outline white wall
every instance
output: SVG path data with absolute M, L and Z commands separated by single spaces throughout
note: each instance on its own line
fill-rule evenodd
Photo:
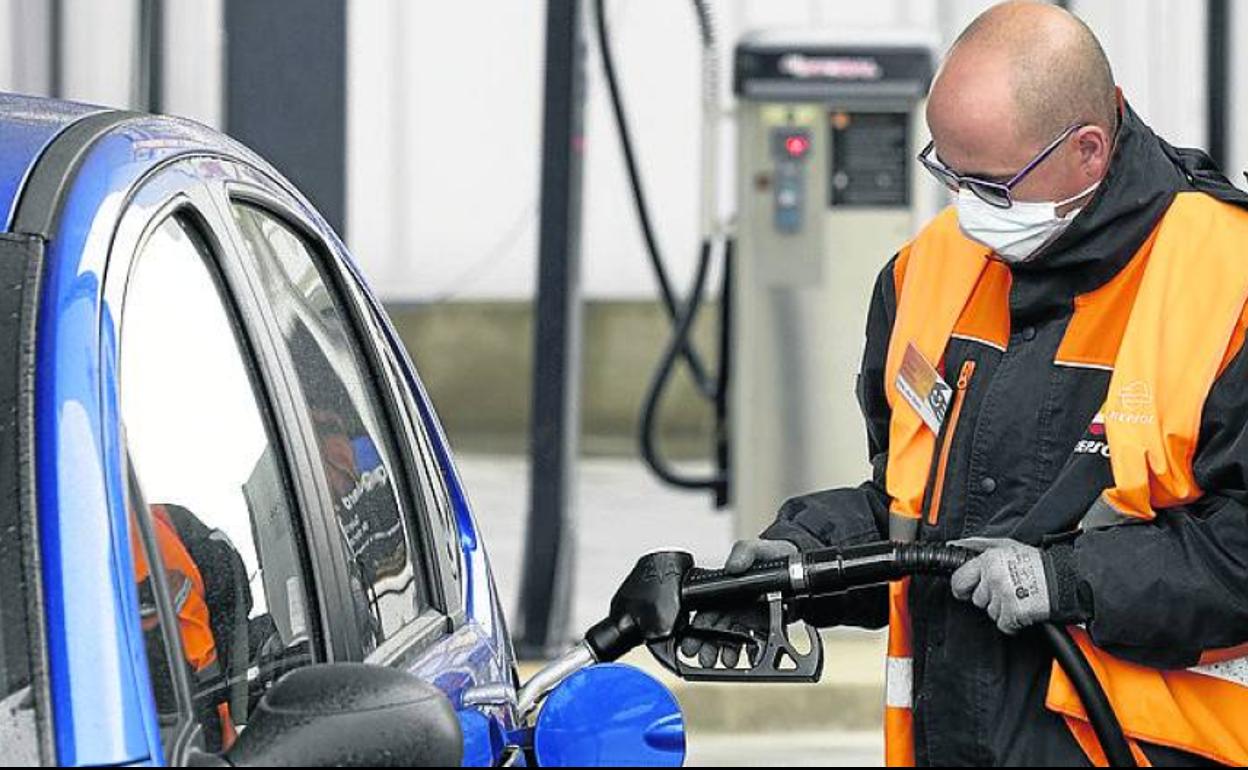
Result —
M 0 83 L 8 84 L 16 82 L 15 70 L 21 59 L 27 57 L 19 57 L 16 52 L 10 49 L 8 56 L 0 56 Z M 0 41 L 17 42 L 15 31 L 18 21 L 16 12 L 0 13 Z
M 49 15 L 46 0 L 3 0 L 0 10 L 0 44 L 6 53 L 0 55 L 0 87 L 22 93 L 46 93 L 48 88 Z
M 388 298 L 413 301 L 459 298 L 526 298 L 532 296 L 536 267 L 536 208 L 539 167 L 543 4 L 503 1 L 397 4 L 391 1 L 352 4 L 349 58 L 351 69 L 349 240 Z M 614 0 L 608 3 L 618 67 L 658 236 L 679 285 L 685 285 L 693 270 L 698 228 L 698 56 L 694 20 L 688 3 L 668 0 Z M 1129 100 L 1160 133 L 1175 142 L 1200 145 L 1204 140 L 1204 4 L 1190 0 L 1077 0 L 1072 4 L 1100 36 Z M 589 298 L 652 297 L 654 288 L 636 226 L 596 49 L 589 33 L 583 284 Z M 924 27 L 947 43 L 991 1 L 985 0 L 878 0 L 865 4 L 832 0 L 722 0 L 715 4 L 725 68 L 736 36 L 757 27 Z M 722 189 L 731 190 L 731 141 L 725 140 Z M 1237 158 L 1245 157 L 1248 142 L 1237 132 Z M 1248 99 L 1243 100 L 1240 125 L 1248 126 Z
M 1246 186 L 1243 172 L 1248 170 L 1248 100 L 1245 96 L 1248 92 L 1248 46 L 1243 43 L 1248 40 L 1248 4 L 1238 0 L 1229 4 L 1231 15 L 1231 29 L 1230 40 L 1235 42 L 1230 47 L 1232 61 L 1229 90 L 1231 97 L 1231 127 L 1229 139 L 1229 158 L 1227 174 L 1237 185 Z
M 348 6 L 348 239 L 376 284 L 390 297 L 430 297 L 467 282 L 470 295 L 527 296 L 532 279 L 540 137 L 543 3 L 514 1 L 434 3 L 387 0 Z
M 164 34 L 163 57 L 164 66 L 163 111 L 191 118 L 216 128 L 224 126 L 224 102 L 222 89 L 224 81 L 224 39 L 223 24 L 224 0 L 164 0 Z
M 134 76 L 137 23 L 137 0 L 62 0 L 62 97 L 72 100 L 126 108 L 132 106 L 135 87 Z M 51 92 L 50 39 L 49 27 L 51 18 L 48 0 L 0 0 L 0 89 L 45 96 Z
M 128 107 L 134 105 L 137 31 L 137 0 L 63 0 L 62 10 L 63 98 L 110 106 Z
M 1072 10 L 1081 15 L 1099 36 L 1114 69 L 1116 79 L 1133 107 L 1158 134 L 1174 144 L 1203 146 L 1206 140 L 1205 55 L 1206 3 L 1189 0 L 1073 0 Z
M 540 153 L 544 6 L 540 3 L 489 2 L 397 5 L 390 2 L 351 5 L 348 240 L 390 298 L 420 301 L 453 297 L 528 298 L 534 290 Z M 688 3 L 668 0 L 614 0 L 608 3 L 617 65 L 658 238 L 680 286 L 688 282 L 697 248 L 699 169 L 699 50 L 694 16 Z M 582 280 L 588 297 L 648 297 L 655 287 L 644 256 L 587 11 L 585 195 Z M 756 26 L 802 25 L 829 13 L 827 2 L 749 0 L 715 3 L 725 63 L 738 30 Z M 928 2 L 895 0 L 857 7 L 858 21 L 890 25 L 909 13 L 930 14 Z M 725 70 L 723 94 L 727 105 L 729 74 Z M 732 189 L 726 176 L 721 189 Z

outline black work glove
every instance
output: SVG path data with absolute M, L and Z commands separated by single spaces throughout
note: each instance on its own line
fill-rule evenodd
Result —
M 688 658 L 697 657 L 699 665 L 704 668 L 714 668 L 718 659 L 727 668 L 735 668 L 739 661 L 743 647 L 752 666 L 756 664 L 769 628 L 768 606 L 760 601 L 747 607 L 730 611 L 707 610 L 697 613 L 681 641 L 681 653 Z
M 735 668 L 745 647 L 751 665 L 756 664 L 769 630 L 769 608 L 765 602 L 755 602 L 739 609 L 725 610 L 708 610 L 697 613 L 686 631 L 680 647 L 681 653 L 688 658 L 697 657 L 702 668 L 713 668 L 719 659 L 726 668 Z M 799 552 L 791 541 L 751 539 L 736 542 L 723 568 L 730 574 L 742 574 L 757 562 L 786 558 Z

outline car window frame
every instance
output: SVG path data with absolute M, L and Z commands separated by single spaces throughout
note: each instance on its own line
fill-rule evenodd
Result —
M 447 482 L 447 470 L 442 464 L 435 449 L 431 426 L 427 424 L 422 407 L 424 396 L 414 391 L 409 385 L 403 369 L 402 352 L 397 350 L 382 326 L 383 320 L 377 317 L 377 310 L 365 302 L 363 308 L 376 343 L 385 353 L 388 383 L 403 411 L 413 444 L 413 453 L 418 456 L 438 509 L 439 526 L 454 552 L 446 555 L 440 546 L 436 550 L 447 584 L 449 615 L 454 629 L 460 628 L 467 620 L 467 612 L 460 591 L 468 567 L 465 563 L 456 511 Z
M 322 278 L 348 324 L 369 376 L 374 380 L 376 400 L 393 435 L 393 450 L 401 472 L 393 474 L 417 540 L 413 545 L 430 605 L 413 621 L 396 632 L 370 653 L 363 655 L 363 631 L 351 623 L 355 636 L 353 647 L 363 661 L 391 667 L 422 653 L 455 630 L 454 614 L 458 604 L 458 586 L 447 581 L 445 564 L 429 555 L 439 553 L 437 543 L 448 537 L 437 516 L 431 514 L 413 483 L 424 483 L 422 462 L 409 416 L 395 387 L 387 361 L 380 355 L 375 335 L 359 297 L 361 289 L 342 264 L 345 255 L 325 233 L 296 196 L 261 170 L 235 161 L 237 176 L 224 182 L 220 201 L 239 255 L 246 253 L 246 243 L 229 207 L 237 204 L 255 206 L 291 229 L 308 247 Z
M 106 305 L 118 311 L 99 320 L 118 343 L 118 357 L 125 315 L 125 297 L 130 279 L 148 237 L 170 217 L 184 217 L 207 248 L 207 266 L 222 293 L 221 304 L 237 334 L 240 355 L 248 372 L 263 420 L 277 457 L 285 491 L 296 512 L 293 525 L 305 585 L 314 663 L 350 660 L 350 634 L 341 628 L 341 619 L 349 616 L 341 591 L 347 567 L 334 557 L 328 516 L 308 469 L 314 466 L 312 450 L 308 443 L 311 427 L 298 425 L 299 415 L 271 335 L 272 326 L 262 317 L 262 304 L 253 290 L 253 282 L 229 245 L 229 230 L 210 180 L 196 174 L 210 172 L 225 156 L 208 155 L 174 158 L 153 170 L 128 195 L 115 225 L 102 280 Z M 185 762 L 194 746 L 182 744 L 168 760 L 173 764 Z M 144 699 L 152 706 L 150 672 Z M 137 617 L 133 618 L 133 633 L 142 640 Z M 150 520 L 150 511 L 135 511 Z M 162 615 L 161 623 L 177 623 Z M 129 490 L 122 491 L 128 501 Z
M 0 237 L 0 257 L 4 262 L 0 277 L 7 285 L 0 297 L 0 332 L 12 336 L 0 346 L 12 368 L 0 376 L 0 417 L 10 429 L 0 439 L 0 452 L 7 455 L 0 463 L 0 482 L 7 490 L 0 498 L 0 524 L 16 535 L 16 571 L 22 584 L 0 608 L 0 621 L 14 621 L 21 626 L 24 686 L 8 694 L 11 699 L 25 690 L 29 703 L 29 725 L 32 731 L 21 749 L 10 753 L 9 760 L 55 763 L 57 755 L 51 686 L 49 679 L 49 644 L 55 635 L 44 599 L 39 513 L 34 480 L 35 405 L 34 398 L 36 325 L 45 241 L 36 238 L 6 234 Z M 21 719 L 0 717 L 11 727 L 18 727 Z M 7 667 L 8 661 L 0 660 L 0 668 Z
M 158 735 L 162 757 L 167 765 L 185 765 L 185 759 L 202 745 L 200 741 L 202 727 L 194 715 L 193 690 L 188 669 L 185 665 L 178 665 L 182 660 L 182 644 L 176 611 L 173 607 L 166 571 L 162 568 L 150 570 L 162 637 L 162 650 L 169 663 L 168 668 L 178 708 L 178 718 L 173 745 L 166 748 L 162 735 Z M 134 510 L 134 521 L 138 524 L 139 538 L 149 565 L 158 563 L 159 549 L 150 512 L 127 450 L 123 459 L 124 469 L 126 510 Z M 150 665 L 148 671 L 149 690 L 152 690 Z
M 440 544 L 431 544 L 431 552 L 436 554 L 446 597 L 446 611 L 453 630 L 461 627 L 466 620 L 466 609 L 460 592 L 467 567 L 464 561 L 456 512 L 448 486 L 446 471 L 439 459 L 434 443 L 433 430 L 424 417 L 426 398 L 410 386 L 404 367 L 405 351 L 397 349 L 386 329 L 386 320 L 379 317 L 379 307 L 372 302 L 358 275 L 349 268 L 343 271 L 343 281 L 350 286 L 352 299 L 361 324 L 366 330 L 382 361 L 385 381 L 396 410 L 400 413 L 411 453 L 422 470 L 422 477 L 428 485 L 438 510 L 430 532 L 437 530 L 444 542 L 450 543 L 452 554 L 446 554 Z M 433 517 L 433 513 L 426 510 L 427 515 Z

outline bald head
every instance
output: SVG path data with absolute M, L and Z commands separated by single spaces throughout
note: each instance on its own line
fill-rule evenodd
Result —
M 1110 162 L 1118 118 L 1117 96 L 1110 65 L 1096 37 L 1079 18 L 1049 3 L 1017 1 L 998 4 L 975 19 L 953 44 L 933 82 L 927 107 L 928 123 L 939 159 L 960 174 L 1003 181 L 1011 179 L 1070 126 L 1081 126 L 1012 190 L 1017 200 L 1063 200 L 1103 178 Z
M 973 97 L 976 91 L 1007 89 L 1012 108 L 1009 120 L 1017 142 L 1047 142 L 1070 125 L 1089 123 L 1113 132 L 1117 114 L 1116 92 L 1110 64 L 1098 40 L 1085 23 L 1064 9 L 1042 2 L 1006 2 L 993 7 L 976 18 L 954 42 L 932 90 L 932 101 L 941 102 L 953 88 L 962 92 L 960 100 Z

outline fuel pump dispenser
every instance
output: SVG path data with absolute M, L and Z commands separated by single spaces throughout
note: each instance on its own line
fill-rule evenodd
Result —
M 783 499 L 818 489 L 858 483 L 869 477 L 864 426 L 854 393 L 874 279 L 882 266 L 937 208 L 941 190 L 916 171 L 915 155 L 926 140 L 922 108 L 934 68 L 934 43 L 922 35 L 829 34 L 758 32 L 744 36 L 736 47 L 734 68 L 737 126 L 737 226 L 731 350 L 732 493 L 739 537 L 754 537 L 770 522 Z
M 929 35 L 845 30 L 839 33 L 760 31 L 741 38 L 734 59 L 737 211 L 735 227 L 721 228 L 716 221 L 718 92 L 715 26 L 707 0 L 692 0 L 702 43 L 702 237 L 697 269 L 686 299 L 675 296 L 655 237 L 613 59 L 603 0 L 595 0 L 597 40 L 638 221 L 672 331 L 644 399 L 639 424 L 640 457 L 662 481 L 680 488 L 712 491 L 717 506 L 734 505 L 739 536 L 754 536 L 766 526 L 783 499 L 816 489 L 861 482 L 868 472 L 863 425 L 854 394 L 866 318 L 875 276 L 882 265 L 937 209 L 941 188 L 917 170 L 916 152 L 926 139 L 922 107 L 934 70 L 935 42 Z M 715 414 L 714 471 L 701 477 L 680 473 L 659 454 L 656 436 L 662 397 L 676 367 L 683 362 Z M 691 343 L 690 332 L 701 306 L 713 259 L 721 254 L 723 263 L 717 368 L 709 370 Z

